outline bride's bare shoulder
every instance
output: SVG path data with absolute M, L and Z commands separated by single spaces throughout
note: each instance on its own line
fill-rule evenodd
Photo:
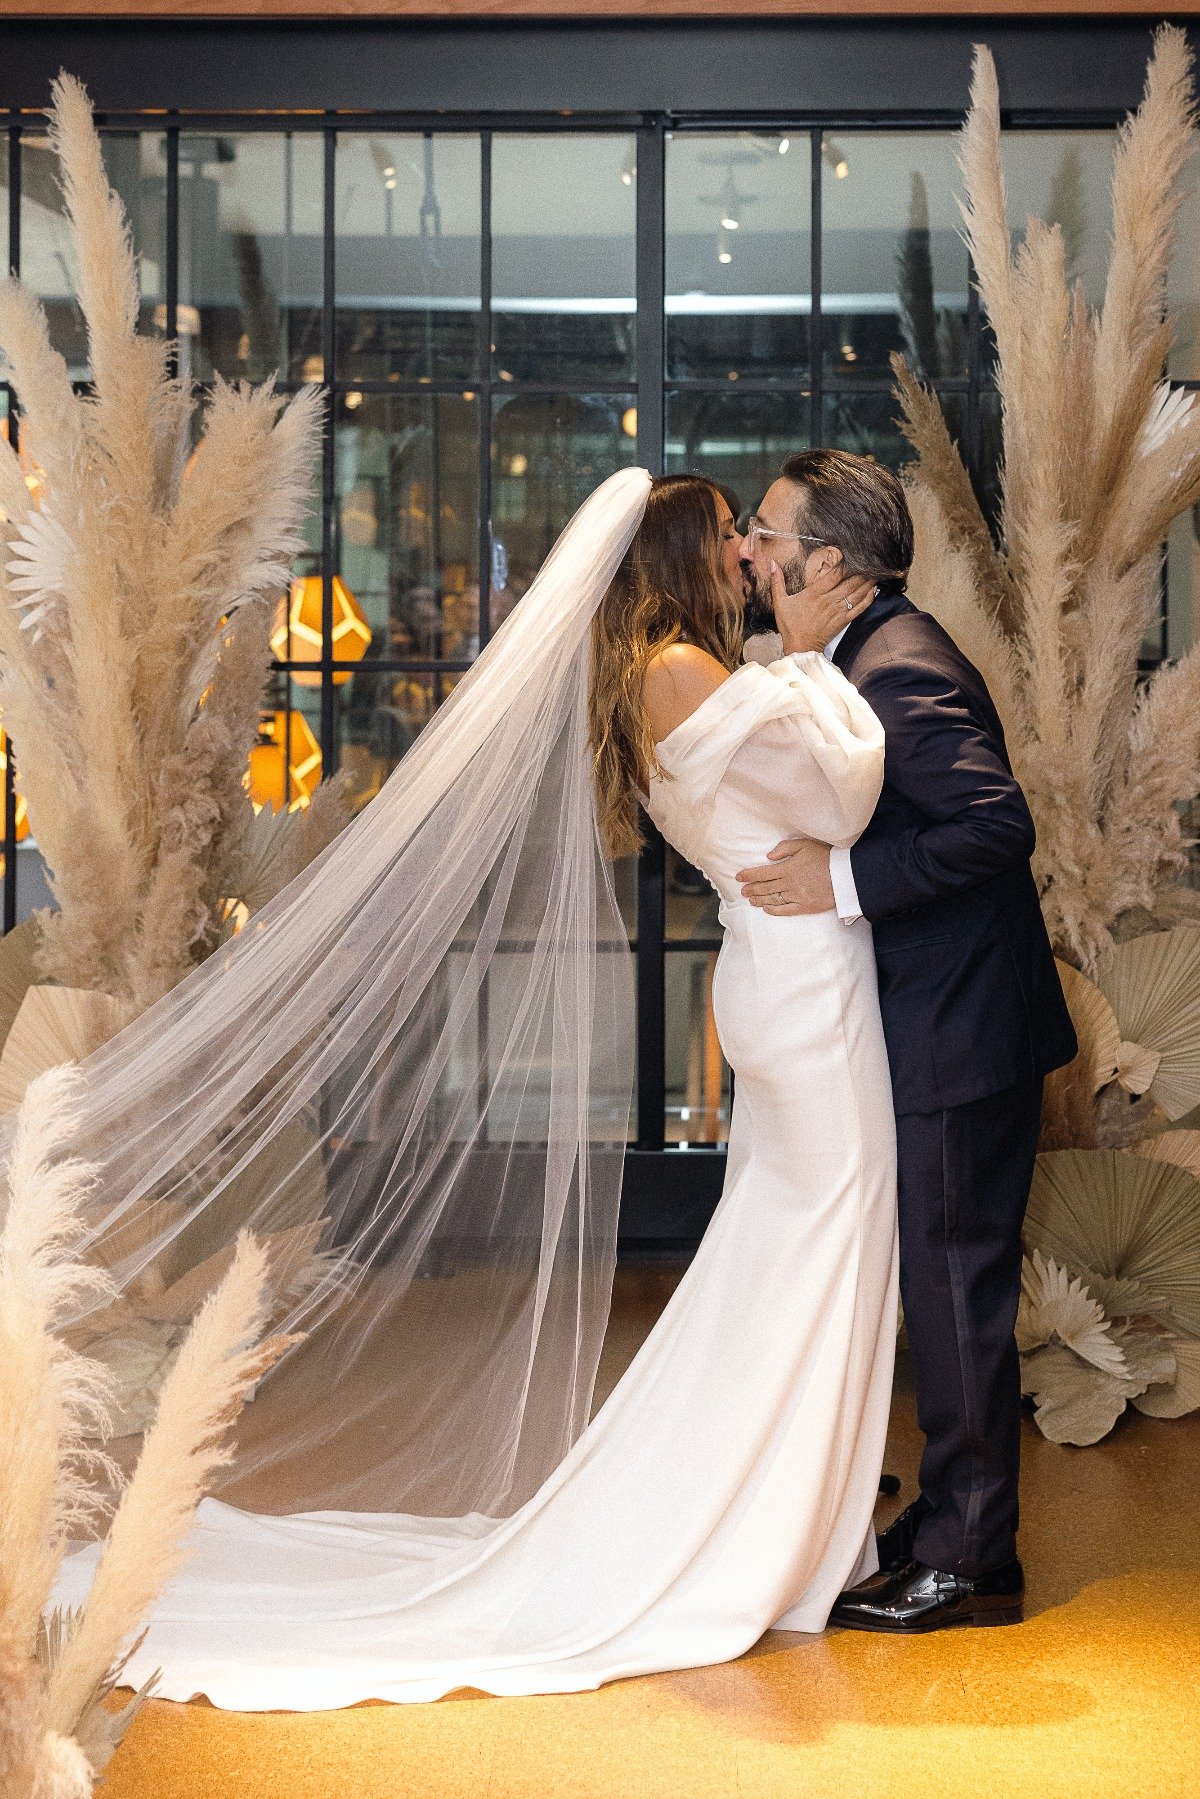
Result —
M 686 720 L 717 688 L 730 678 L 730 672 L 720 661 L 698 646 L 676 642 L 655 653 L 646 666 L 643 679 L 643 695 L 652 736 L 656 742 L 661 741 Z

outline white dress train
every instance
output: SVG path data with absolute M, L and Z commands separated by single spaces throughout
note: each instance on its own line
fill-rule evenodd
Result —
M 324 1709 L 370 1698 L 421 1702 L 467 1685 L 500 1695 L 585 1690 L 622 1676 L 726 1661 L 746 1651 L 768 1627 L 820 1632 L 839 1589 L 876 1567 L 872 1517 L 890 1407 L 897 1287 L 894 1124 L 869 924 L 842 924 L 835 914 L 776 918 L 743 902 L 733 875 L 786 835 L 849 843 L 867 823 L 882 783 L 883 733 L 866 703 L 822 656 L 806 655 L 742 667 L 659 746 L 665 777 L 653 777 L 648 808 L 665 835 L 719 889 L 725 934 L 713 987 L 718 1035 L 737 1079 L 724 1192 L 695 1258 L 630 1367 L 556 1471 L 516 1515 L 501 1521 L 332 1512 L 265 1517 L 208 1499 L 201 1505 L 185 1567 L 160 1598 L 127 1677 L 138 1683 L 160 1667 L 159 1695 L 239 1709 Z M 90 1547 L 67 1559 L 55 1601 L 79 1603 L 96 1560 Z

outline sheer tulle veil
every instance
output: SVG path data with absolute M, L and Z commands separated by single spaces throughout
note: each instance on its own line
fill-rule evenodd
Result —
M 122 1428 L 136 1436 L 138 1385 L 151 1390 L 183 1298 L 201 1296 L 244 1227 L 272 1241 L 272 1325 L 305 1337 L 262 1382 L 245 1413 L 221 1498 L 265 1513 L 337 1508 L 457 1517 L 510 1515 L 547 1477 L 587 1422 L 611 1289 L 635 1046 L 631 954 L 598 832 L 587 730 L 590 621 L 644 513 L 651 477 L 636 468 L 611 476 L 576 513 L 525 596 L 371 803 L 238 936 L 87 1061 L 75 1153 L 100 1162 L 88 1252 L 112 1266 L 123 1296 L 95 1325 L 95 1348 L 120 1370 L 127 1398 Z M 11 1147 L 15 1113 L 0 1121 L 0 1150 Z

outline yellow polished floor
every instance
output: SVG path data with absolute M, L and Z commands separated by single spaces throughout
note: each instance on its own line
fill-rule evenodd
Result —
M 1027 1622 L 1019 1628 L 947 1632 L 907 1642 L 842 1631 L 814 1639 L 774 1632 L 737 1664 L 621 1682 L 586 1695 L 501 1700 L 467 1693 L 427 1706 L 366 1705 L 334 1714 L 241 1716 L 202 1705 L 150 1704 L 112 1764 L 103 1799 L 561 1799 L 1001 1799 L 1011 1794 L 1046 1799 L 1200 1799 L 1200 1414 L 1173 1423 L 1131 1416 L 1106 1443 L 1085 1451 L 1055 1448 L 1026 1426 L 1022 1545 L 1030 1590 Z M 604 1385 L 623 1367 L 669 1290 L 670 1276 L 621 1270 Z M 911 1496 L 919 1448 L 904 1361 L 898 1371 L 889 1462 Z

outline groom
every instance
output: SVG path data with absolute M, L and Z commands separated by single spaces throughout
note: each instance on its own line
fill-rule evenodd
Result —
M 776 846 L 767 865 L 741 872 L 742 893 L 753 904 L 778 915 L 836 911 L 871 921 L 896 1112 L 901 1291 L 925 1444 L 918 1499 L 879 1537 L 880 1572 L 839 1598 L 831 1623 L 908 1634 L 953 1624 L 1017 1622 L 1023 1614 L 1023 1574 L 1016 1552 L 1021 1392 L 1014 1326 L 1020 1288 L 1021 1230 L 1034 1164 L 1044 1076 L 1074 1057 L 1077 1047 L 1030 870 L 1035 826 L 1011 769 L 1000 721 L 983 680 L 942 628 L 907 597 L 904 584 L 913 556 L 912 521 L 900 482 L 875 462 L 824 448 L 791 457 L 752 521 L 744 553 L 748 630 L 764 624 L 772 595 L 822 593 L 853 576 L 875 585 L 875 600 L 825 649 L 882 720 L 886 736 L 884 788 L 873 820 L 850 851 L 798 840 Z

